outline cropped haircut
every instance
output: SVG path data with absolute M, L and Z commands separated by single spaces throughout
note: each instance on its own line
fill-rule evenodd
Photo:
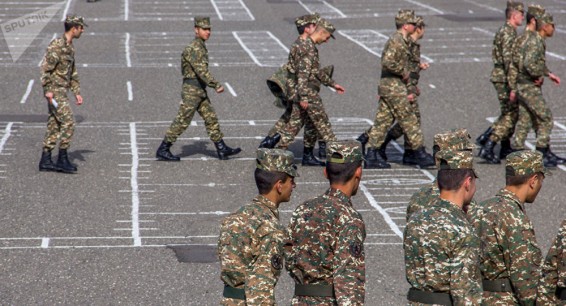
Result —
M 535 16 L 529 13 L 527 13 L 526 16 L 526 22 L 527 24 L 531 22 L 532 19 L 535 19 L 535 23 L 536 21 L 535 25 L 538 25 L 538 21 L 537 21 Z
M 506 176 L 506 185 L 509 186 L 519 186 L 524 184 L 527 183 L 530 178 L 536 175 L 542 176 L 544 175 L 540 172 L 539 172 L 535 174 L 522 175 L 516 176 Z
M 361 166 L 362 162 L 360 161 L 355 161 L 357 162 L 343 163 L 344 164 L 326 162 L 326 171 L 330 184 L 343 184 L 349 181 L 354 175 L 357 168 Z
M 438 185 L 440 190 L 455 191 L 459 189 L 467 178 L 470 177 L 475 178 L 475 172 L 471 169 L 440 169 L 438 172 L 437 179 Z
M 281 180 L 284 184 L 288 180 L 290 176 L 283 172 L 273 172 L 260 169 L 256 167 L 254 174 L 256 185 L 258 189 L 259 194 L 265 195 L 269 193 L 273 188 L 276 183 Z
M 75 23 L 71 23 L 65 22 L 64 24 L 65 32 L 67 32 L 71 30 L 72 28 L 76 27 L 80 27 L 81 25 Z

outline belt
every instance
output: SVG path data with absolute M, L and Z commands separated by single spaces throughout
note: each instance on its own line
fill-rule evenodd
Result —
M 295 284 L 295 290 L 294 294 L 297 296 L 305 296 L 326 297 L 334 297 L 334 289 L 333 285 L 325 285 L 305 284 Z
M 206 85 L 201 83 L 198 79 L 194 78 L 186 78 L 184 79 L 183 80 L 184 85 L 185 84 L 194 86 L 202 88 L 206 88 Z
M 564 287 L 557 287 L 556 292 L 556 296 L 559 300 L 566 301 L 566 288 Z
M 402 77 L 398 75 L 392 73 L 388 71 L 382 71 L 381 74 L 381 78 L 386 78 L 388 77 L 401 79 Z
M 517 79 L 517 83 L 522 84 L 532 84 L 535 82 L 530 77 L 522 75 L 519 75 Z
M 429 304 L 436 304 L 441 305 L 452 306 L 453 302 L 450 294 L 446 293 L 436 292 L 431 292 L 423 291 L 413 288 L 411 288 L 408 293 L 407 298 L 409 301 L 418 303 Z
M 223 297 L 228 298 L 236 299 L 240 300 L 244 300 L 246 299 L 245 294 L 245 290 L 243 289 L 235 288 L 225 284 L 223 293 Z
M 513 292 L 512 286 L 510 280 L 507 278 L 504 278 L 500 279 L 492 280 L 488 280 L 484 279 L 482 282 L 483 288 L 484 291 L 493 292 Z

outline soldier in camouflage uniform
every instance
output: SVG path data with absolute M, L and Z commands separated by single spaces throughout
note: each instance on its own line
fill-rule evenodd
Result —
M 410 305 L 425 305 L 429 304 L 452 305 L 480 305 L 482 297 L 482 291 L 480 274 L 478 265 L 479 261 L 478 255 L 480 247 L 480 243 L 462 208 L 471 202 L 476 189 L 476 176 L 473 166 L 473 153 L 469 151 L 457 151 L 443 150 L 436 153 L 436 157 L 440 162 L 437 181 L 440 189 L 440 195 L 432 205 L 413 214 L 406 226 L 404 233 L 404 249 L 406 273 L 406 278 L 411 286 L 407 297 Z
M 336 137 L 332 131 L 329 119 L 324 109 L 319 93 L 321 84 L 334 88 L 340 94 L 344 93 L 345 89 L 326 74 L 320 73 L 318 49 L 315 44 L 321 44 L 327 41 L 333 35 L 335 28 L 331 23 L 326 20 L 321 18 L 314 33 L 305 40 L 298 39 L 290 49 L 288 66 L 289 72 L 292 76 L 287 80 L 288 96 L 289 101 L 293 101 L 291 117 L 286 125 L 281 131 L 281 140 L 277 147 L 285 149 L 293 142 L 294 138 L 305 124 L 307 119 L 311 120 L 322 140 L 326 142 L 331 141 L 335 141 Z M 313 146 L 307 148 L 307 143 L 305 143 L 302 165 L 325 165 L 315 158 L 313 152 Z
M 75 123 L 67 93 L 70 89 L 75 96 L 77 105 L 82 105 L 83 99 L 80 93 L 80 83 L 74 60 L 75 50 L 73 43 L 73 39 L 79 39 L 86 25 L 83 18 L 79 16 L 67 16 L 64 23 L 65 32 L 62 37 L 54 39 L 48 47 L 41 64 L 41 79 L 44 95 L 47 101 L 49 115 L 47 125 L 47 131 L 44 138 L 42 156 L 39 165 L 39 171 L 59 171 L 67 173 L 76 173 L 77 167 L 69 162 L 67 151 L 74 133 Z M 51 158 L 51 153 L 59 141 L 59 154 L 57 164 L 54 164 Z
M 351 199 L 357 192 L 362 174 L 361 164 L 363 156 L 358 141 L 338 141 L 327 143 L 327 161 L 324 173 L 330 182 L 330 187 L 325 194 L 305 202 L 298 206 L 293 213 L 288 229 L 289 239 L 285 244 L 286 268 L 295 282 L 294 296 L 291 305 L 363 305 L 365 293 L 365 261 L 364 242 L 366 235 L 364 222 L 361 215 L 353 207 Z
M 378 153 L 378 149 L 384 142 L 387 131 L 395 119 L 399 123 L 410 147 L 411 153 L 403 160 L 404 164 L 418 165 L 422 167 L 430 167 L 435 165 L 434 158 L 425 151 L 423 136 L 418 118 L 411 103 L 413 95 L 409 93 L 407 87 L 410 77 L 410 61 L 411 55 L 409 47 L 410 35 L 415 32 L 417 20 L 412 10 L 400 10 L 395 18 L 397 30 L 389 39 L 384 47 L 381 59 L 382 70 L 380 83 L 378 89 L 380 100 L 374 123 L 366 132 L 369 136 L 365 168 L 388 168 L 392 167 Z
M 191 122 L 195 112 L 198 112 L 204 120 L 206 129 L 217 150 L 218 158 L 224 160 L 230 156 L 241 152 L 240 148 L 231 148 L 226 145 L 223 140 L 223 134 L 221 131 L 216 113 L 207 95 L 206 86 L 214 88 L 217 93 L 223 93 L 224 87 L 213 77 L 208 69 L 208 51 L 204 42 L 209 39 L 211 32 L 211 26 L 209 17 L 194 17 L 194 25 L 195 39 L 183 50 L 181 66 L 183 78 L 182 93 L 182 101 L 177 115 L 167 131 L 163 141 L 157 150 L 156 157 L 158 160 L 169 161 L 180 161 L 180 157 L 174 155 L 170 152 L 170 148 L 177 139 L 187 128 Z
M 537 136 L 536 149 L 543 153 L 543 159 L 546 167 L 556 167 L 558 162 L 564 162 L 550 150 L 550 136 L 553 125 L 553 120 L 551 111 L 545 103 L 541 88 L 545 76 L 549 73 L 545 59 L 546 46 L 545 39 L 552 36 L 554 32 L 554 24 L 552 16 L 546 12 L 541 18 L 537 19 L 537 32 L 527 38 L 522 47 L 518 49 L 513 59 L 517 68 L 517 96 L 518 100 L 526 109 L 533 123 Z M 560 79 L 555 79 L 555 82 L 559 83 Z
M 492 71 L 490 80 L 493 84 L 496 90 L 500 106 L 501 113 L 497 120 L 477 140 L 478 144 L 483 146 L 478 155 L 490 164 L 500 164 L 500 158 L 505 158 L 509 153 L 513 152 L 510 141 L 512 135 L 518 118 L 518 107 L 516 102 L 510 101 L 510 88 L 507 78 L 512 61 L 512 48 L 517 36 L 516 28 L 522 24 L 524 17 L 524 5 L 519 2 L 507 1 L 506 22 L 496 33 L 493 41 L 492 56 L 494 67 Z M 501 140 L 501 148 L 499 158 L 495 155 L 494 150 L 495 144 Z
M 546 259 L 542 267 L 542 277 L 537 290 L 537 305 L 558 305 L 562 306 L 566 305 L 566 218 L 562 223 L 558 234 L 554 240 L 552 245 L 546 257 Z
M 464 151 L 473 151 L 474 146 L 470 141 L 471 137 L 466 129 L 455 129 L 453 130 L 437 134 L 434 136 L 434 145 L 433 147 L 434 155 L 441 150 Z M 438 198 L 440 194 L 440 191 L 436 180 L 422 187 L 412 195 L 407 206 L 406 221 L 408 222 L 411 216 L 418 211 L 424 208 L 430 207 Z M 436 159 L 437 166 L 441 162 L 437 159 Z M 474 205 L 473 199 L 470 205 Z M 465 211 L 468 207 L 464 207 Z
M 218 245 L 218 254 L 221 265 L 221 279 L 225 285 L 221 305 L 275 305 L 274 288 L 283 267 L 283 242 L 285 238 L 285 228 L 280 225 L 278 208 L 280 203 L 289 201 L 295 185 L 294 178 L 298 176 L 292 152 L 276 149 L 259 148 L 257 154 L 257 167 L 254 174 L 259 193 L 252 201 L 224 219 L 221 224 Z
M 525 211 L 524 203 L 533 203 L 542 186 L 547 169 L 544 167 L 542 153 L 535 151 L 517 151 L 508 155 L 506 159 L 506 187 L 500 190 L 495 197 L 485 200 L 478 205 L 478 209 L 470 213 L 470 219 L 482 243 L 481 254 L 481 271 L 483 279 L 484 301 L 485 305 L 534 305 L 537 293 L 537 286 L 541 276 L 542 255 L 536 241 L 534 229 Z

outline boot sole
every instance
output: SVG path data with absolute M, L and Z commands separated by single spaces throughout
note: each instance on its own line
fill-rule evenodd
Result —
M 59 172 L 62 170 L 58 169 L 51 169 L 43 168 L 39 168 L 39 171 L 42 172 Z
M 181 160 L 179 159 L 171 159 L 159 158 L 158 156 L 157 160 L 160 161 L 165 161 L 174 162 L 178 162 Z

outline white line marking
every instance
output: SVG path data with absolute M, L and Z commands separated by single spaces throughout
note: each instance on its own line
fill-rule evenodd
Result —
M 480 7 L 493 11 L 503 13 L 503 10 L 486 5 L 469 0 L 463 0 L 466 2 L 471 3 Z
M 375 208 L 382 216 L 391 229 L 395 234 L 401 238 L 403 238 L 403 234 L 400 229 L 391 218 L 387 212 L 381 207 L 373 196 L 363 183 L 360 183 L 359 187 L 360 187 L 362 191 L 368 200 L 371 206 Z
M 132 158 L 131 173 L 131 180 L 132 208 L 131 214 L 132 226 L 132 237 L 134 240 L 134 246 L 142 246 L 141 241 L 139 223 L 139 193 L 137 179 L 137 173 L 139 161 L 136 134 L 136 123 L 132 122 L 129 126 L 130 126 L 130 138 Z
M 421 3 L 417 1 L 411 0 L 404 0 L 406 1 L 413 4 L 426 8 L 435 12 L 442 15 L 444 14 L 444 12 L 431 6 Z
M 258 66 L 263 67 L 264 65 L 260 63 L 253 53 L 242 41 L 238 35 L 237 32 L 233 31 L 232 33 L 235 38 L 242 47 L 250 57 Z
M 124 7 L 124 20 L 127 21 L 128 21 L 129 17 L 129 0 L 125 0 Z
M 561 60 L 566 60 L 566 57 L 552 52 L 547 51 L 546 53 L 551 56 L 555 57 Z
M 67 2 L 66 6 L 62 15 L 62 19 L 61 20 L 62 22 L 65 21 L 66 17 L 68 13 L 69 7 L 70 9 L 70 5 L 72 1 L 73 0 L 67 0 Z
M 50 239 L 48 238 L 42 238 L 41 247 L 42 248 L 48 248 L 49 246 Z
M 435 85 L 431 84 L 429 84 L 429 87 L 433 89 L 437 88 L 436 87 Z
M 274 35 L 271 32 L 267 31 L 268 35 L 273 39 L 288 53 L 289 53 L 289 49 Z
M 4 146 L 11 134 L 11 130 L 13 123 L 14 122 L 9 122 L 4 130 L 4 134 L 2 138 L 1 140 L 0 138 L 0 153 L 1 153 L 4 147 Z
M 255 121 L 251 120 L 249 121 L 249 125 L 255 126 L 256 125 Z
M 312 11 L 300 0 L 298 0 L 298 2 L 305 10 L 311 14 L 314 12 Z
M 424 169 L 421 169 L 419 168 L 420 171 L 428 177 L 431 181 L 431 182 L 435 180 L 435 176 L 433 175 L 428 171 Z M 397 142 L 391 142 L 396 149 L 400 152 L 404 152 L 404 151 L 399 145 Z
M 131 64 L 130 47 L 130 33 L 126 33 L 125 48 L 125 52 L 127 67 L 131 67 L 132 66 Z
M 223 20 L 223 18 L 214 0 L 210 0 L 220 20 Z
M 333 10 L 341 16 L 339 17 L 345 18 L 347 17 L 343 12 L 338 9 L 327 2 L 323 0 L 322 3 L 323 3 L 328 7 Z
M 127 81 L 128 100 L 131 101 L 133 101 L 133 94 L 131 81 Z
M 34 83 L 34 81 L 33 79 L 29 81 L 26 91 L 21 100 L 20 103 L 23 104 L 25 103 L 27 99 L 31 92 L 32 87 Z
M 342 31 L 339 30 L 338 32 L 343 36 L 360 46 L 370 53 L 375 55 L 381 58 L 381 54 L 378 53 L 369 48 L 364 44 L 350 36 L 351 35 L 346 34 Z
M 233 88 L 232 87 L 227 81 L 226 84 L 225 82 L 226 87 L 231 94 L 235 97 L 237 97 L 237 95 Z
M 250 17 L 252 21 L 255 21 L 255 17 L 254 17 L 249 9 L 242 0 L 239 0 L 239 1 Z
M 476 27 L 472 27 L 473 30 L 483 33 L 487 35 L 492 36 L 496 34 L 488 30 L 481 28 Z

